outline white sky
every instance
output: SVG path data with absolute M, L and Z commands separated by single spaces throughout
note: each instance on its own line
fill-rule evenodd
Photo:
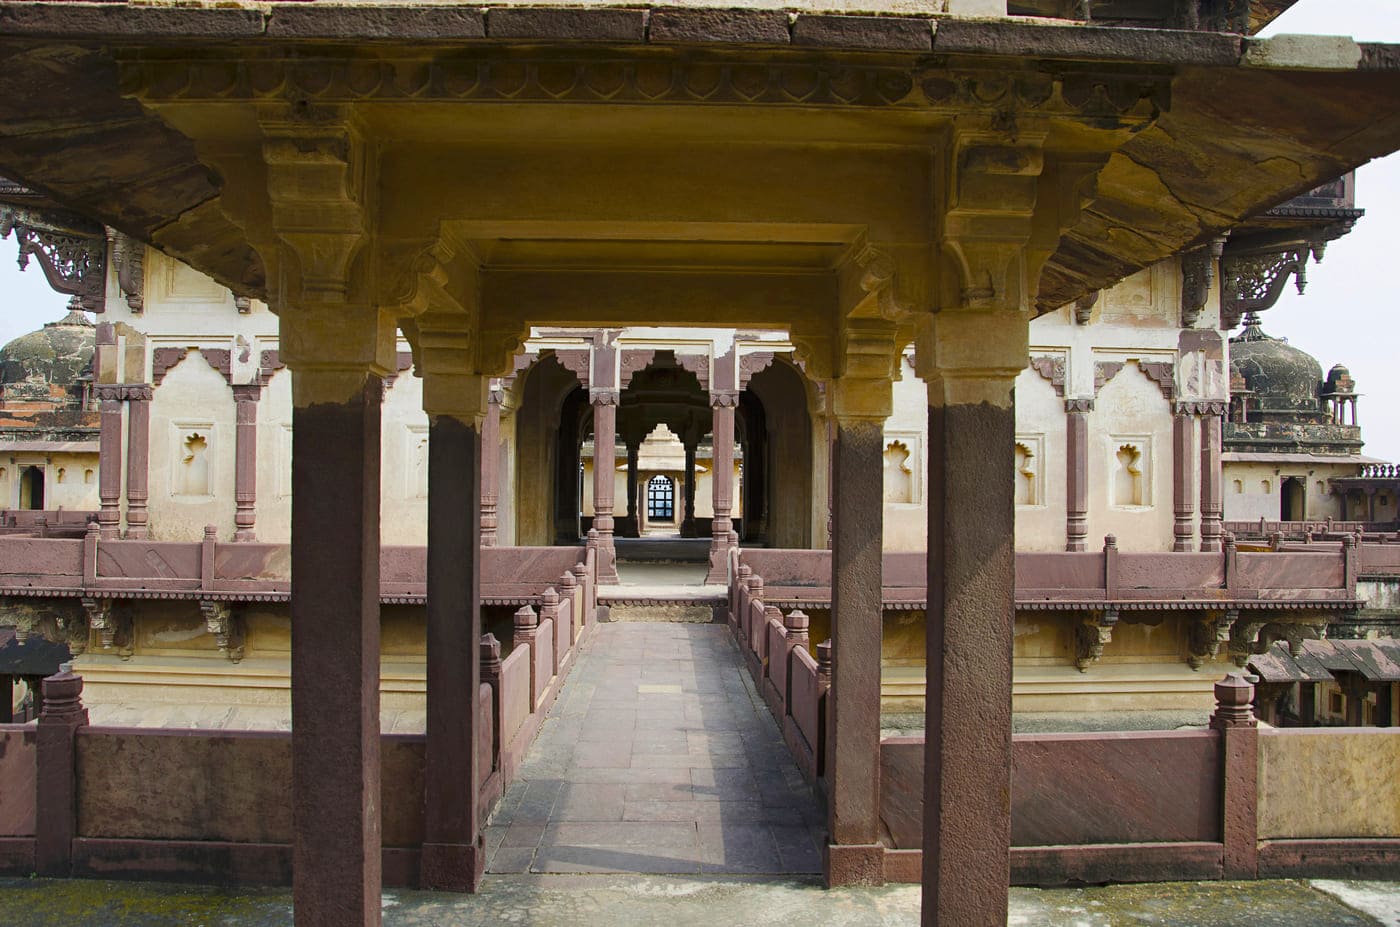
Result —
M 1329 245 L 1324 262 L 1309 267 L 1306 295 L 1299 297 L 1291 285 L 1277 306 L 1263 316 L 1264 329 L 1315 355 L 1325 371 L 1337 362 L 1347 365 L 1363 394 L 1358 410 L 1368 455 L 1400 461 L 1400 354 L 1390 336 L 1397 330 L 1389 315 L 1400 303 L 1400 278 L 1391 264 L 1400 241 L 1400 153 L 1361 167 L 1357 179 L 1357 204 L 1367 211 L 1352 233 Z M 1400 43 L 1400 3 L 1395 0 L 1302 0 L 1264 33 L 1349 34 L 1360 40 Z M 50 290 L 35 263 L 23 274 L 15 269 L 16 246 L 12 240 L 0 242 L 0 345 L 62 315 L 67 300 Z

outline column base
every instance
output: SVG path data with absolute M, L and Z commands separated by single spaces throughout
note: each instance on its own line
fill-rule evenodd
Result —
M 616 567 L 616 551 L 612 535 L 599 538 L 597 549 L 597 582 L 601 585 L 614 585 L 619 583 L 619 578 Z
M 826 887 L 884 885 L 885 881 L 884 867 L 885 849 L 884 845 L 846 845 L 826 844 L 823 854 L 823 872 Z
M 729 545 L 727 540 L 714 539 L 709 550 L 709 568 L 704 582 L 708 585 L 727 585 L 729 581 Z
M 425 890 L 471 893 L 478 891 L 484 874 L 486 859 L 484 840 L 480 840 L 476 845 L 460 844 L 426 843 L 422 845 L 420 861 L 420 886 Z

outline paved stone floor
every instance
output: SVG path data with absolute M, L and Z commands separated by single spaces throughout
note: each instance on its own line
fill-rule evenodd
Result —
M 489 873 L 662 873 L 791 874 L 820 872 L 824 811 L 795 767 L 770 713 L 754 691 L 727 626 L 711 624 L 604 623 L 588 641 L 515 781 L 500 803 L 487 830 Z
M 918 924 L 919 887 L 823 890 L 814 881 L 785 877 L 566 875 L 491 875 L 480 895 L 468 896 L 412 891 L 389 891 L 383 897 L 385 927 L 472 927 L 519 923 L 535 927 L 726 927 L 740 924 L 755 927 L 904 927 Z M 1400 883 L 1269 881 L 1265 882 L 1179 883 L 1054 890 L 1011 889 L 1008 927 L 1400 927 Z M 214 888 L 148 883 L 0 879 L 0 925 L 15 927 L 291 927 L 291 900 L 287 891 L 227 891 Z

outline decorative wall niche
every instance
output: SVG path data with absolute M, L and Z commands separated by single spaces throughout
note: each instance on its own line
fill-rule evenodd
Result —
M 1264 494 L 1272 494 L 1272 482 L 1266 479 L 1260 481 L 1260 491 Z
M 1233 490 L 1235 494 L 1243 494 L 1244 489 L 1242 480 L 1237 479 L 1233 481 Z
M 1107 471 L 1110 475 L 1108 482 L 1110 505 L 1117 508 L 1139 508 L 1152 506 L 1151 481 L 1151 438 L 1147 436 L 1110 436 L 1109 441 L 1109 455 Z
M 1043 506 L 1047 503 L 1044 487 L 1045 473 L 1044 437 L 1040 435 L 1016 435 L 1014 453 L 1015 505 L 1020 506 Z
M 95 479 L 95 471 L 90 468 L 84 470 L 83 479 L 84 484 L 90 485 L 94 483 Z
M 215 434 L 212 422 L 171 422 L 172 446 L 170 485 L 170 494 L 173 498 L 204 501 L 212 497 L 215 484 L 216 457 Z
M 428 494 L 429 434 L 428 426 L 424 424 L 406 425 L 406 452 L 405 456 L 407 481 L 405 492 L 407 498 L 426 499 Z
M 886 504 L 917 504 L 920 500 L 920 476 L 922 469 L 918 434 L 886 435 L 886 444 L 883 454 L 883 497 Z

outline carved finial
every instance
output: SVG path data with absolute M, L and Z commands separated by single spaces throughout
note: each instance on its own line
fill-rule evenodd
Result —
M 556 589 L 552 586 L 546 588 L 541 595 L 541 604 L 544 609 L 557 608 L 559 603 L 559 596 Z
M 59 672 L 42 680 L 42 707 L 39 722 L 43 724 L 55 722 L 74 724 L 86 724 L 88 719 L 86 710 L 83 705 L 81 695 L 84 686 L 82 676 L 72 673 L 72 663 L 60 663 Z
M 208 542 L 217 540 L 217 526 L 213 524 L 204 525 L 203 536 L 204 540 Z
M 794 609 L 788 613 L 784 621 L 784 625 L 787 630 L 792 631 L 798 631 L 805 634 L 808 630 L 810 625 L 810 620 L 808 615 L 799 609 Z
M 561 574 L 560 581 L 560 586 L 566 590 L 571 590 L 577 586 L 577 581 L 571 569 L 566 571 Z
M 1258 677 L 1239 673 L 1230 673 L 1214 685 L 1216 708 L 1210 719 L 1211 727 L 1217 729 L 1236 727 L 1252 727 L 1258 726 L 1251 709 L 1254 696 L 1254 683 L 1258 681 Z
M 480 640 L 480 662 L 482 670 L 485 675 L 494 675 L 499 674 L 501 662 L 501 645 L 498 639 L 491 632 L 482 636 Z
M 1112 550 L 1117 550 L 1117 540 L 1115 534 L 1106 534 L 1104 537 L 1104 544 L 1103 546 L 1105 551 Z
M 817 652 L 818 672 L 819 676 L 829 680 L 832 673 L 834 657 L 834 653 L 831 640 L 829 639 L 817 645 L 816 652 Z
M 513 621 L 514 627 L 517 631 L 535 629 L 538 625 L 538 617 L 536 612 L 532 606 L 524 605 L 514 613 Z

